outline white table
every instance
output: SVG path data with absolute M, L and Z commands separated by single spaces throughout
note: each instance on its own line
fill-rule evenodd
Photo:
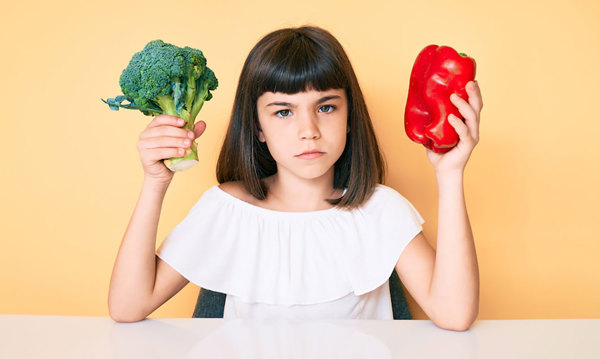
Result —
M 512 358 L 600 358 L 600 319 L 526 320 L 478 320 L 468 331 L 458 332 L 443 330 L 426 320 L 386 321 L 351 320 L 345 321 L 257 321 L 210 319 L 149 319 L 135 323 L 117 323 L 106 317 L 33 316 L 26 315 L 0 315 L 0 358 L 187 358 L 436 358 Z

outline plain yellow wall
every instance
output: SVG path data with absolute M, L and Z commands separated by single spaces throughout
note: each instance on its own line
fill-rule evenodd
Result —
M 3 157 L 0 184 L 0 314 L 34 314 L 107 316 L 107 294 L 112 265 L 141 187 L 142 171 L 136 147 L 137 137 L 151 119 L 136 111 L 111 112 L 99 99 L 118 95 L 118 78 L 132 55 L 153 38 L 202 49 L 221 83 L 212 100 L 205 105 L 199 117 L 209 125 L 199 144 L 200 164 L 188 171 L 177 174 L 165 199 L 156 246 L 181 221 L 202 193 L 215 183 L 215 163 L 231 109 L 237 79 L 248 51 L 265 33 L 281 27 L 314 24 L 330 30 L 344 46 L 358 75 L 390 171 L 386 183 L 407 197 L 426 219 L 424 232 L 434 246 L 437 228 L 437 189 L 433 172 L 423 147 L 410 142 L 403 130 L 403 116 L 411 67 L 418 52 L 428 44 L 449 45 L 474 57 L 484 102 L 481 123 L 481 140 L 467 165 L 465 183 L 467 205 L 475 237 L 481 276 L 480 319 L 555 318 L 600 318 L 599 204 L 600 162 L 598 139 L 600 124 L 597 107 L 600 97 L 600 4 L 596 1 L 375 1 L 206 1 L 162 1 L 128 2 L 107 0 L 99 2 L 62 1 L 4 2 L 0 5 L 0 31 L 2 38 L 0 99 L 2 106 L 0 153 Z M 150 317 L 191 317 L 199 287 L 191 284 Z M 416 319 L 427 318 L 411 298 L 411 307 Z

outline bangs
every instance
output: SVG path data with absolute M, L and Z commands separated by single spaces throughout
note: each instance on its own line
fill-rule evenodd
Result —
M 352 66 L 341 44 L 326 30 L 311 25 L 297 28 L 287 28 L 274 31 L 263 37 L 251 50 L 242 68 L 236 92 L 231 118 L 217 164 L 217 182 L 240 181 L 251 195 L 260 201 L 268 197 L 268 188 L 261 179 L 277 174 L 277 163 L 271 155 L 265 142 L 259 140 L 258 132 L 260 128 L 257 107 L 257 99 L 266 92 L 293 94 L 313 90 L 322 92 L 333 89 L 343 89 L 346 94 L 348 111 L 346 144 L 343 152 L 334 165 L 333 188 L 347 190 L 341 198 L 325 200 L 331 204 L 343 209 L 359 208 L 371 195 L 377 183 L 382 183 L 385 176 L 385 163 L 379 149 L 365 101 Z
M 292 33 L 291 36 L 272 44 L 265 52 L 264 61 L 260 63 L 254 83 L 257 84 L 255 96 L 256 99 L 265 92 L 277 92 L 292 94 L 309 90 L 325 91 L 331 89 L 345 89 L 349 88 L 349 82 L 342 70 L 344 66 L 331 51 L 330 47 L 324 47 L 301 33 Z

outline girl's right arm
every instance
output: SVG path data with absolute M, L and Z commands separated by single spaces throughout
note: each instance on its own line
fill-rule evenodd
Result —
M 114 266 L 111 278 L 108 299 L 109 314 L 112 319 L 119 322 L 130 322 L 142 320 L 183 288 L 189 281 L 156 256 L 155 252 L 158 223 L 163 200 L 174 173 L 167 168 L 162 161 L 163 159 L 184 156 L 180 149 L 187 149 L 191 146 L 184 140 L 192 140 L 191 132 L 179 127 L 178 118 L 166 115 L 158 115 L 141 134 L 138 146 L 140 157 L 144 170 L 144 182 L 138 201 L 122 241 Z M 197 124 L 193 134 L 194 139 L 200 136 L 206 127 L 202 121 Z

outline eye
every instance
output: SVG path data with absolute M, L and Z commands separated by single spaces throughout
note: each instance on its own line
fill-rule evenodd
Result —
M 285 110 L 281 110 L 275 113 L 277 117 L 285 118 L 289 116 L 290 114 L 290 110 L 286 109 Z
M 319 112 L 322 112 L 327 113 L 332 112 L 335 108 L 335 106 L 333 105 L 324 105 L 319 108 Z

